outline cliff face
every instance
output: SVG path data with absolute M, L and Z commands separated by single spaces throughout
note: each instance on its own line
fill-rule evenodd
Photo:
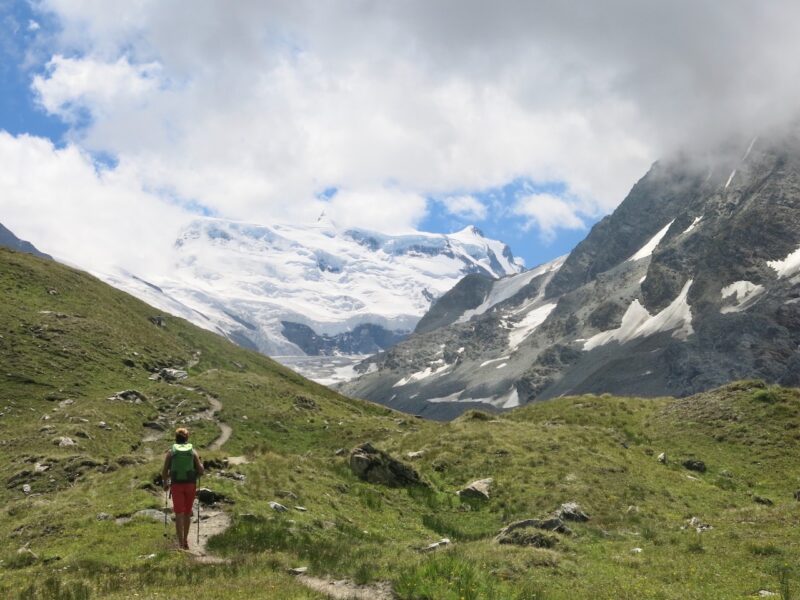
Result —
M 756 140 L 711 163 L 686 156 L 656 163 L 613 214 L 601 220 L 564 261 L 491 283 L 479 311 L 465 303 L 461 315 L 453 315 L 454 298 L 443 297 L 438 303 L 447 306 L 451 324 L 419 333 L 360 367 L 369 373 L 346 385 L 345 392 L 407 410 L 449 419 L 477 401 L 500 409 L 566 394 L 587 392 L 647 395 L 689 395 L 739 378 L 756 377 L 788 385 L 800 384 L 800 165 L 800 143 L 792 137 L 776 141 Z M 501 285 L 515 290 L 511 296 L 496 293 Z M 464 296 L 458 286 L 450 294 Z

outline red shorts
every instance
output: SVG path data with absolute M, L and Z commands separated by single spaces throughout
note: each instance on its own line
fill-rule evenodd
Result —
M 196 483 L 176 483 L 171 485 L 171 492 L 175 514 L 191 514 L 196 492 Z

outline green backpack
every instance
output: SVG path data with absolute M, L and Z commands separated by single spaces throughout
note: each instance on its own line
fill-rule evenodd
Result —
M 172 483 L 195 483 L 197 478 L 195 467 L 194 456 L 192 444 L 188 443 L 184 444 L 173 444 L 171 451 L 172 454 L 170 466 L 170 474 Z

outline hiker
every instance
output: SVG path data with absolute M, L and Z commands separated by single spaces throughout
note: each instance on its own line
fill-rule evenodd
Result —
M 196 488 L 197 479 L 203 475 L 204 469 L 199 456 L 188 441 L 189 437 L 189 430 L 182 427 L 175 430 L 175 444 L 167 451 L 162 472 L 163 489 L 166 493 L 169 489 L 172 496 L 178 545 L 182 549 L 188 549 L 188 537 Z

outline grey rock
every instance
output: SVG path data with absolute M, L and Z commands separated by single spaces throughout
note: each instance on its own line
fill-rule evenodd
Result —
M 212 505 L 218 503 L 233 503 L 233 501 L 224 494 L 212 490 L 205 487 L 197 489 L 196 496 L 199 502 L 205 505 Z
M 285 506 L 275 501 L 270 501 L 269 504 L 270 508 L 271 508 L 277 512 L 287 512 L 288 508 Z
M 659 463 L 663 464 L 667 464 L 668 460 L 667 456 L 665 452 L 663 452 L 659 454 L 657 458 Z
M 165 518 L 165 514 L 163 511 L 155 509 L 145 509 L 135 512 L 133 515 L 134 518 L 141 518 L 148 519 L 156 521 L 163 523 Z
M 556 512 L 556 517 L 565 521 L 584 522 L 589 521 L 589 516 L 584 512 L 578 503 L 574 502 L 568 502 L 563 504 L 562 504 Z
M 34 466 L 34 472 L 37 473 L 43 473 L 50 469 L 50 465 L 46 464 L 39 463 L 37 462 Z
M 457 492 L 458 495 L 463 498 L 473 498 L 483 500 L 489 500 L 490 496 L 490 489 L 493 483 L 493 478 L 486 478 L 484 479 L 476 480 L 466 486 Z
M 31 493 L 32 489 L 30 485 L 28 484 L 24 484 L 22 487 L 22 489 L 23 493 L 27 495 Z
M 407 452 L 406 457 L 411 460 L 415 460 L 420 458 L 424 456 L 425 452 L 422 450 L 418 451 Z
M 147 401 L 147 397 L 142 393 L 136 390 L 124 390 L 119 392 L 118 392 L 108 398 L 109 401 L 122 401 L 136 404 L 140 404 Z
M 68 437 L 63 436 L 57 438 L 53 440 L 53 444 L 62 447 L 72 447 L 77 446 L 77 443 L 72 439 Z
M 365 443 L 353 449 L 350 454 L 349 465 L 353 473 L 361 479 L 373 483 L 396 487 L 424 484 L 418 473 L 410 466 L 398 461 L 385 452 L 376 448 L 369 443 Z
M 695 459 L 687 459 L 682 462 L 682 466 L 689 470 L 701 473 L 705 473 L 707 468 L 704 461 Z
M 103 512 L 97 514 L 96 519 L 99 521 L 105 521 L 110 520 L 113 518 L 110 514 Z
M 287 569 L 287 573 L 294 575 L 303 575 L 307 573 L 308 569 L 308 567 L 294 567 L 296 568 L 291 568 Z
M 443 538 L 438 541 L 430 544 L 420 549 L 420 552 L 424 553 L 431 552 L 438 549 L 451 545 L 451 540 L 447 538 Z

